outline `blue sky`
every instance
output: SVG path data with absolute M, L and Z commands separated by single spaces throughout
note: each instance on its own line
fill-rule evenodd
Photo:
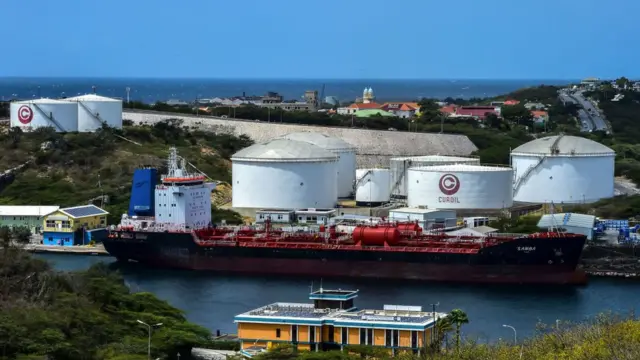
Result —
M 594 76 L 606 78 L 619 76 L 640 77 L 640 28 L 637 23 L 640 6 L 639 0 L 369 0 L 253 0 L 235 1 L 213 0 L 54 0 L 2 0 L 0 76 L 181 77 L 219 78 L 362 78 L 557 79 L 572 79 Z

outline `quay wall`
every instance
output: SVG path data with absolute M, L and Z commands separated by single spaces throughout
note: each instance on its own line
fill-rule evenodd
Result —
M 343 139 L 357 148 L 357 164 L 358 168 L 377 167 L 389 167 L 389 158 L 399 156 L 436 155 L 467 156 L 478 149 L 467 136 L 463 135 L 371 130 L 340 127 L 328 127 L 255 121 L 235 119 L 229 119 L 206 116 L 193 116 L 174 113 L 145 112 L 123 110 L 123 119 L 130 120 L 135 124 L 151 124 L 171 118 L 183 119 L 183 126 L 193 127 L 208 131 L 238 135 L 246 135 L 257 143 L 264 142 L 294 132 L 316 132 Z

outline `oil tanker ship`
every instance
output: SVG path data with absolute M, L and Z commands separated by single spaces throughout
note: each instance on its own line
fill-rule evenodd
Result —
M 159 185 L 155 185 L 156 169 L 137 169 L 134 175 L 131 200 L 128 214 L 124 214 L 119 225 L 111 227 L 104 243 L 106 250 L 120 261 L 133 261 L 152 267 L 156 267 L 250 274 L 295 275 L 314 277 L 351 277 L 460 282 L 541 284 L 578 284 L 586 282 L 586 276 L 577 267 L 586 239 L 584 235 L 566 233 L 557 231 L 523 235 L 503 234 L 479 237 L 449 235 L 445 232 L 424 231 L 415 223 L 390 222 L 373 225 L 358 225 L 350 232 L 339 231 L 336 225 L 320 225 L 316 231 L 288 231 L 273 227 L 269 219 L 260 227 L 235 227 L 217 226 L 211 223 L 211 205 L 210 194 L 215 185 L 203 176 L 188 173 L 184 159 L 179 158 L 174 148 L 170 151 L 167 174 L 161 176 Z

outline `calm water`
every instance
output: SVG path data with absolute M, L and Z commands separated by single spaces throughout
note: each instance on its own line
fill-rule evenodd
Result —
M 0 99 L 8 100 L 13 98 L 28 99 L 36 97 L 68 97 L 92 92 L 92 86 L 96 86 L 96 92 L 105 96 L 125 98 L 127 86 L 131 89 L 130 96 L 131 100 L 151 102 L 173 99 L 191 101 L 197 98 L 226 97 L 241 95 L 262 95 L 268 91 L 280 92 L 286 99 L 300 99 L 305 90 L 320 90 L 325 84 L 325 96 L 335 96 L 344 101 L 353 101 L 357 96 L 361 96 L 364 87 L 372 87 L 377 98 L 381 100 L 410 100 L 422 97 L 438 98 L 455 97 L 485 97 L 503 94 L 528 86 L 563 84 L 568 84 L 568 80 L 280 80 L 168 79 L 136 79 L 42 78 L 0 78 Z
M 465 335 L 484 340 L 511 339 L 512 333 L 501 324 L 508 324 L 517 328 L 519 337 L 531 335 L 537 322 L 555 323 L 556 319 L 578 321 L 608 310 L 625 313 L 639 308 L 640 281 L 601 279 L 592 280 L 588 286 L 577 288 L 507 287 L 383 282 L 374 282 L 345 279 L 340 281 L 324 281 L 324 288 L 360 289 L 360 296 L 357 300 L 357 306 L 379 308 L 386 304 L 420 305 L 429 310 L 431 303 L 440 303 L 439 310 L 444 312 L 458 307 L 467 312 L 471 321 L 464 329 Z M 295 279 L 217 276 L 213 274 L 179 271 L 162 271 L 145 269 L 137 266 L 119 268 L 130 287 L 135 291 L 149 291 L 186 312 L 189 319 L 214 331 L 235 332 L 232 316 L 275 301 L 291 302 L 306 302 L 312 280 L 318 288 L 320 279 Z M 64 270 L 79 270 L 101 261 L 112 263 L 113 258 L 48 254 L 36 256 L 52 261 L 57 268 Z

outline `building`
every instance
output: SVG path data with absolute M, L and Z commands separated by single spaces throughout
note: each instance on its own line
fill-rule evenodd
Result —
M 531 113 L 533 117 L 533 121 L 537 123 L 544 123 L 548 122 L 549 118 L 548 112 L 547 111 L 537 110 L 532 110 Z
M 366 104 L 373 103 L 374 103 L 375 97 L 373 91 L 371 87 L 367 88 L 365 88 L 363 92 L 362 102 Z
M 514 188 L 514 200 L 519 202 L 536 203 L 587 203 L 614 196 L 614 173 L 615 151 L 597 142 L 581 137 L 559 135 L 541 138 L 529 142 L 518 147 L 511 152 L 511 161 L 515 177 Z
M 391 113 L 398 117 L 403 118 L 411 118 L 419 115 L 420 107 L 419 103 L 411 102 L 396 102 L 392 103 L 386 103 L 382 105 L 380 109 Z
M 391 181 L 391 174 L 389 169 L 356 169 L 355 196 L 356 206 L 378 206 L 390 201 Z
M 357 110 L 353 115 L 359 118 L 366 118 L 374 116 L 389 117 L 395 117 L 397 116 L 393 113 L 389 112 L 379 109 L 367 109 L 363 110 Z
M 352 145 L 339 138 L 329 136 L 321 133 L 311 132 L 297 132 L 286 135 L 282 138 L 298 141 L 306 142 L 320 147 L 334 153 L 338 156 L 338 174 L 337 178 L 338 184 L 338 197 L 341 198 L 351 197 L 353 194 L 353 185 L 355 181 L 356 165 L 356 148 Z
M 259 103 L 255 105 L 259 106 L 272 109 L 278 109 L 286 111 L 316 111 L 316 105 L 305 102 L 283 102 L 281 103 Z
M 32 234 L 41 234 L 43 217 L 48 215 L 58 210 L 60 206 L 24 206 L 2 205 L 0 208 L 0 226 L 17 227 L 28 227 Z
M 407 202 L 409 207 L 422 207 L 442 209 L 506 209 L 511 207 L 513 203 L 513 170 L 508 167 L 469 165 L 465 164 L 446 165 L 409 168 L 407 178 Z
M 232 204 L 234 208 L 268 209 L 334 208 L 338 197 L 338 155 L 315 145 L 305 142 L 286 139 L 275 139 L 265 143 L 252 145 L 238 152 L 232 156 Z
M 421 228 L 425 230 L 456 227 L 457 223 L 456 211 L 452 210 L 429 209 L 421 208 L 397 208 L 389 211 L 389 220 L 395 221 L 410 222 L 416 221 Z
M 107 225 L 106 219 L 108 212 L 94 205 L 83 205 L 74 207 L 59 209 L 48 215 L 44 216 L 43 225 L 43 244 L 48 245 L 70 246 L 87 244 L 90 240 L 92 236 L 91 232 L 95 230 L 105 230 Z
M 419 354 L 425 346 L 433 341 L 432 333 L 436 320 L 446 317 L 445 313 L 424 312 L 420 306 L 385 305 L 382 309 L 357 309 L 354 302 L 358 295 L 358 291 L 342 290 L 328 290 L 322 289 L 309 293 L 309 298 L 314 303 L 301 303 L 279 302 L 270 304 L 235 316 L 234 321 L 237 325 L 237 331 L 241 346 L 241 355 L 251 358 L 275 345 L 282 344 L 292 345 L 299 350 L 317 351 L 334 350 L 343 350 L 350 345 L 366 345 L 386 349 L 392 354 L 396 354 L 407 351 Z
M 104 125 L 114 128 L 122 128 L 122 114 L 123 104 L 121 99 L 115 99 L 101 96 L 94 94 L 89 94 L 65 99 L 67 101 L 72 101 L 77 103 L 78 118 L 77 131 L 82 132 L 92 132 L 100 128 Z
M 489 114 L 499 115 L 499 111 L 497 107 L 491 106 L 461 106 L 456 108 L 455 114 L 450 115 L 450 117 L 469 117 L 476 118 L 482 120 Z
M 49 127 L 53 128 L 57 132 L 71 132 L 78 131 L 78 103 L 73 101 L 59 100 L 44 98 L 32 100 L 11 102 L 10 107 L 10 126 L 19 128 L 23 131 L 31 131 L 38 128 Z
M 305 209 L 299 209 L 295 210 L 295 214 L 298 223 L 309 224 L 329 224 L 336 213 L 336 209 L 326 209 L 309 208 Z
M 340 115 L 352 115 L 356 113 L 356 112 L 360 110 L 364 110 L 379 109 L 381 105 L 374 102 L 370 102 L 372 103 L 355 103 L 350 105 L 346 107 L 339 107 L 336 112 Z
M 439 110 L 441 114 L 448 117 L 456 114 L 457 105 L 446 105 L 441 107 L 440 108 Z
M 304 94 L 304 98 L 306 103 L 311 105 L 315 108 L 319 107 L 318 91 L 314 90 L 306 90 Z
M 509 100 L 504 101 L 503 105 L 510 106 L 518 105 L 520 102 L 520 101 L 512 99 L 507 99 Z
M 567 232 L 586 235 L 588 240 L 592 240 L 594 236 L 594 230 L 596 219 L 595 215 L 590 215 L 574 213 L 557 213 L 555 214 L 546 214 L 542 216 L 537 225 L 540 229 L 549 229 L 560 228 Z
M 267 219 L 274 223 L 286 223 L 286 224 L 294 222 L 295 218 L 295 214 L 293 210 L 275 209 L 262 209 L 256 211 L 256 223 L 264 223 Z

